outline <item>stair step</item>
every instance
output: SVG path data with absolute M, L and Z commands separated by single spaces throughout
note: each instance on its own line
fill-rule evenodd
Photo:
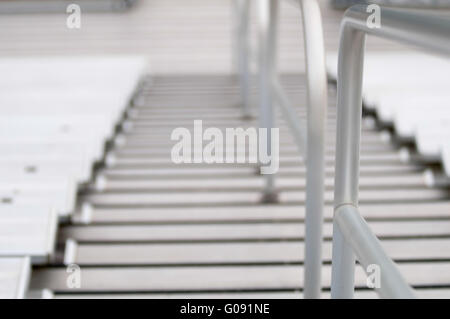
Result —
M 219 241 L 264 241 L 299 240 L 304 239 L 304 223 L 297 222 L 269 223 L 246 223 L 238 224 L 234 223 L 224 224 L 178 224 L 158 225 L 154 224 L 124 225 L 112 225 L 70 226 L 62 227 L 60 234 L 60 240 L 65 240 L 71 238 L 81 242 L 128 242 L 132 243 L 143 242 L 171 242 L 200 241 L 204 242 Z M 450 220 L 404 220 L 382 221 L 375 220 L 368 222 L 374 233 L 381 238 L 441 237 L 450 237 Z M 324 238 L 331 239 L 332 233 L 332 223 L 328 222 L 324 224 Z
M 212 177 L 209 179 L 189 179 L 177 178 L 166 180 L 135 180 L 131 181 L 127 180 L 111 180 L 105 179 L 97 183 L 100 191 L 105 192 L 133 192 L 146 191 L 150 192 L 154 191 L 161 192 L 184 191 L 223 191 L 235 189 L 246 190 L 261 190 L 265 183 L 265 178 L 260 175 L 248 176 L 244 176 L 231 179 L 220 179 Z M 359 181 L 360 189 L 375 188 L 416 188 L 425 186 L 425 180 L 422 174 L 409 174 L 411 175 L 391 176 L 373 176 L 369 177 L 365 176 L 361 177 Z M 307 180 L 303 177 L 287 176 L 285 177 L 279 177 L 275 179 L 276 188 L 281 190 L 296 189 L 305 189 Z M 328 177 L 325 181 L 325 187 L 331 190 L 334 185 L 334 178 Z
M 269 264 L 304 263 L 304 242 L 294 242 L 251 242 L 229 243 L 197 243 L 135 244 L 98 244 L 92 243 L 78 245 L 74 262 L 80 266 L 91 265 L 176 265 L 233 264 Z M 396 261 L 411 261 L 428 259 L 439 260 L 450 260 L 450 238 L 439 239 L 391 240 L 382 240 L 382 245 L 390 257 Z M 324 262 L 331 262 L 332 250 L 332 244 L 329 240 L 322 247 Z
M 123 292 L 130 291 L 134 292 L 207 291 L 272 290 L 280 289 L 285 290 L 300 289 L 303 285 L 303 267 L 299 265 L 269 266 L 243 266 L 173 267 L 87 267 L 82 269 L 82 279 L 81 288 L 76 292 Z M 409 263 L 399 264 L 399 269 L 409 283 L 415 286 L 439 286 L 450 285 L 450 262 L 430 263 L 411 262 Z M 67 287 L 67 273 L 65 268 L 55 268 L 37 269 L 34 273 L 31 284 L 32 289 L 38 289 L 46 287 L 59 293 L 73 291 Z M 355 284 L 358 288 L 366 287 L 366 275 L 361 267 L 356 267 Z M 323 286 L 330 287 L 331 269 L 330 265 L 325 265 L 322 272 Z
M 197 207 L 180 207 L 124 208 L 112 207 L 106 208 L 93 206 L 89 208 L 93 211 L 90 218 L 91 223 L 125 224 L 142 223 L 183 223 L 226 222 L 240 222 L 263 221 L 267 222 L 305 220 L 305 207 L 301 205 L 260 204 L 262 205 L 247 206 Z M 401 219 L 405 220 L 412 219 L 433 220 L 450 218 L 449 201 L 439 201 L 438 202 L 406 203 L 372 204 L 364 204 L 360 206 L 361 215 L 369 220 L 378 219 Z M 324 208 L 324 218 L 330 221 L 333 215 L 333 208 L 330 204 Z M 74 222 L 81 220 L 81 210 L 73 217 Z

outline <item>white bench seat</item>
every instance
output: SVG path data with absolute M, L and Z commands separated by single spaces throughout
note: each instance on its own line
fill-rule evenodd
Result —
M 54 251 L 58 221 L 58 215 L 55 209 L 51 209 L 49 206 L 33 205 L 28 205 L 0 204 L 0 239 L 0 256 L 30 256 L 32 264 L 41 264 L 48 263 Z
M 0 257 L 0 299 L 21 299 L 25 298 L 26 292 L 28 288 L 30 277 L 31 270 L 30 261 L 29 257 L 19 257 L 15 258 L 11 257 Z
M 95 145 L 91 145 L 77 141 L 60 143 L 54 142 L 39 143 L 35 138 L 34 141 L 27 141 L 23 139 L 19 143 L 13 139 L 11 140 L 0 142 L 0 163 L 17 162 L 26 163 L 61 162 L 71 163 L 73 162 L 80 166 L 85 175 L 87 171 L 90 176 L 92 169 L 93 163 L 98 160 L 101 155 L 98 150 L 95 150 Z
M 450 130 L 446 128 L 439 129 L 439 127 L 430 129 L 428 128 L 419 128 L 415 135 L 416 145 L 419 152 L 420 153 L 427 156 L 434 156 L 439 157 L 441 154 L 445 145 L 449 144 L 450 138 Z
M 146 59 L 135 56 L 88 57 L 4 58 L 0 59 L 0 139 L 0 240 L 0 298 L 25 298 L 30 274 L 30 259 L 33 264 L 47 264 L 54 255 L 57 227 L 59 220 L 68 218 L 75 210 L 78 188 L 80 184 L 89 182 L 92 178 L 93 165 L 103 159 L 106 143 L 114 137 L 116 125 L 120 120 L 146 68 Z
M 0 137 L 17 137 L 22 138 L 34 136 L 46 137 L 75 138 L 84 139 L 86 143 L 92 143 L 93 139 L 98 144 L 105 143 L 114 133 L 114 122 L 104 115 L 98 114 L 92 114 L 88 116 L 82 116 L 75 114 L 71 114 L 63 116 L 38 116 L 30 117 L 29 115 L 15 116 L 2 116 L 0 113 Z
M 75 181 L 79 184 L 88 183 L 91 177 L 91 170 L 84 166 L 82 162 L 71 160 L 62 160 L 58 159 L 52 160 L 50 159 L 42 160 L 30 158 L 31 159 L 19 159 L 15 161 L 0 160 L 0 174 L 8 176 L 26 177 L 33 176 L 38 177 L 44 180 L 48 177 L 60 177 Z
M 440 158 L 447 174 L 450 176 L 450 163 L 446 163 L 448 157 L 447 150 L 450 143 L 450 92 L 448 88 L 448 74 L 450 74 L 450 63 L 448 59 L 417 53 L 398 52 L 400 53 L 367 53 L 365 60 L 365 65 L 363 89 L 363 98 L 366 106 L 374 110 L 382 122 L 393 123 L 396 132 L 400 137 L 415 140 L 419 154 L 427 158 Z M 331 55 L 328 60 L 328 74 L 333 77 L 337 77 L 337 55 Z
M 93 163 L 102 159 L 104 151 L 104 143 L 98 142 L 86 143 L 85 139 L 77 137 L 58 137 L 38 136 L 34 136 L 26 137 L 18 136 L 4 137 L 0 136 L 0 149 L 5 145 L 16 145 L 18 149 L 22 149 L 26 147 L 30 146 L 35 149 L 44 148 L 49 145 L 53 145 L 56 148 L 63 148 L 67 145 L 84 144 L 85 150 L 84 150 L 89 161 Z
M 2 172 L 0 171 L 2 175 L 2 180 L 0 183 L 0 207 L 8 207 L 18 205 L 37 205 L 44 206 L 55 209 L 61 217 L 65 217 L 71 214 L 75 209 L 77 190 L 77 186 L 75 182 L 65 177 L 57 178 L 59 177 L 45 176 L 46 177 L 20 175 L 6 171 Z M 4 166 L 0 165 L 0 169 Z
M 440 122 L 450 120 L 450 114 L 446 110 L 442 112 L 437 112 L 436 117 L 430 117 L 428 110 L 422 109 L 424 110 L 410 111 L 408 114 L 396 115 L 393 122 L 397 135 L 404 137 L 414 138 L 418 131 L 419 127 L 425 127 L 430 130 L 436 127 L 436 126 L 440 126 Z

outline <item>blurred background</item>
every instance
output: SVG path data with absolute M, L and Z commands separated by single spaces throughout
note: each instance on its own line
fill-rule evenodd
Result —
M 222 73 L 231 71 L 232 17 L 232 7 L 229 1 L 215 0 L 211 1 L 193 0 L 188 2 L 175 0 L 119 1 L 108 0 L 102 1 L 79 1 L 82 16 L 81 29 L 67 29 L 66 22 L 69 15 L 65 13 L 67 6 L 73 2 L 50 0 L 46 1 L 0 0 L 2 53 L 5 56 L 50 55 L 68 55 L 141 54 L 149 57 L 151 70 L 155 73 Z M 279 37 L 280 71 L 293 73 L 304 70 L 301 18 L 297 10 L 292 10 L 291 4 L 281 1 L 281 20 Z M 327 50 L 332 52 L 337 50 L 339 39 L 339 26 L 344 10 L 332 10 L 333 5 L 342 8 L 359 1 L 337 1 L 319 0 L 323 9 L 324 32 Z M 379 39 L 369 38 L 369 49 L 397 50 L 399 46 Z M 252 11 L 252 27 L 251 46 L 257 48 L 257 9 Z M 422 1 L 405 1 L 409 4 Z M 440 1 L 443 5 L 448 1 Z
M 265 197 L 266 183 L 256 164 L 175 164 L 170 160 L 171 132 L 178 127 L 192 128 L 193 120 L 202 119 L 205 127 L 258 127 L 262 90 L 258 83 L 261 69 L 259 1 L 250 1 L 248 49 L 250 57 L 249 114 L 242 116 L 243 94 L 236 53 L 237 30 L 236 1 L 215 0 L 0 0 L 0 211 L 0 298 L 260 298 L 297 298 L 304 297 L 306 176 L 305 154 L 299 153 L 286 116 L 274 105 L 276 124 L 280 129 L 280 171 L 275 178 L 273 196 Z M 389 40 L 368 36 L 363 92 L 363 124 L 361 153 L 360 212 L 420 298 L 450 298 L 450 122 L 448 83 L 449 59 Z M 336 107 L 337 57 L 340 38 L 340 25 L 346 8 L 354 4 L 376 4 L 449 17 L 450 1 L 442 0 L 333 0 L 320 0 L 326 53 L 328 115 L 325 130 L 326 138 L 323 249 L 322 297 L 330 297 Z M 309 109 L 301 13 L 291 1 L 280 1 L 277 70 L 295 121 L 304 125 Z M 375 292 L 367 288 L 365 272 L 358 268 L 356 275 L 356 298 L 375 298 Z

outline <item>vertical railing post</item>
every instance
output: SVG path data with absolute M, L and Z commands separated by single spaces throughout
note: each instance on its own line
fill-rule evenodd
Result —
M 277 74 L 277 37 L 278 33 L 279 13 L 279 0 L 270 0 L 269 15 L 268 43 L 269 55 L 270 79 L 271 81 Z M 272 86 L 272 81 L 270 82 Z
M 238 37 L 239 27 L 238 22 L 240 14 L 239 9 L 238 2 L 241 0 L 231 0 L 230 12 L 231 28 L 230 42 L 231 48 L 231 52 L 230 70 L 233 77 L 238 74 L 238 62 L 237 62 L 239 54 L 238 45 Z
M 335 215 L 341 205 L 352 205 L 358 208 L 359 157 L 362 114 L 362 81 L 365 38 L 365 33 L 344 25 L 341 31 L 341 38 L 339 51 L 338 74 L 336 153 L 334 204 Z M 346 241 L 338 225 L 335 222 L 333 226 L 332 277 L 331 294 L 332 298 L 352 298 L 354 291 L 354 280 L 355 256 L 351 247 Z
M 242 52 L 243 46 L 241 46 L 241 42 L 243 34 L 243 29 L 245 32 L 245 24 L 249 25 L 249 16 L 250 0 L 231 0 L 230 12 L 231 18 L 231 42 L 230 40 L 231 48 L 231 72 L 232 74 L 236 73 L 239 78 L 240 74 L 239 61 L 241 57 L 245 52 Z
M 237 43 L 235 43 L 236 47 L 237 66 L 239 75 L 240 93 L 243 117 L 246 119 L 251 118 L 250 99 L 250 65 L 249 42 L 249 18 L 250 0 L 236 0 L 235 3 L 237 13 L 236 24 L 237 22 L 236 35 Z
M 259 55 L 259 92 L 260 114 L 260 127 L 267 130 L 267 148 L 268 154 L 271 154 L 271 130 L 274 126 L 273 96 L 272 81 L 274 75 L 276 55 L 275 47 L 276 45 L 276 29 L 278 9 L 278 0 L 260 0 L 259 3 Z M 262 201 L 266 203 L 277 202 L 277 195 L 274 183 L 274 173 L 265 175 L 266 182 L 264 191 Z
M 327 79 L 325 65 L 325 52 L 320 7 L 316 0 L 300 0 L 302 14 L 306 70 L 306 77 L 308 97 L 307 112 L 307 140 L 306 165 L 307 169 L 306 176 L 306 208 L 305 231 L 305 253 L 304 276 L 304 298 L 320 298 L 321 286 L 322 258 L 322 239 L 324 192 L 325 148 L 326 112 L 328 101 Z

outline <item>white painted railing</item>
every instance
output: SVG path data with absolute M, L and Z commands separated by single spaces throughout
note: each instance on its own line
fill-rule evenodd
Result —
M 276 47 L 279 0 L 258 0 L 259 18 L 259 79 L 260 127 L 269 129 L 275 126 L 273 104 L 278 105 L 284 118 L 290 127 L 295 141 L 305 160 L 307 166 L 306 205 L 306 220 L 304 282 L 304 294 L 306 298 L 320 298 L 322 261 L 321 256 L 324 188 L 325 128 L 327 100 L 327 86 L 324 43 L 320 8 L 316 0 L 294 0 L 288 1 L 301 8 L 305 49 L 308 94 L 307 129 L 302 126 L 295 110 L 291 105 L 280 84 L 276 70 Z M 237 40 L 239 52 L 239 69 L 244 115 L 248 114 L 249 79 L 248 20 L 249 0 L 237 0 L 237 7 L 241 9 L 238 13 L 239 18 Z M 273 202 L 277 200 L 277 195 L 274 183 L 275 175 L 266 175 L 266 185 L 263 198 L 263 202 Z M 270 153 L 271 142 L 268 138 L 267 147 Z
M 251 118 L 250 101 L 250 78 L 251 74 L 250 69 L 250 64 L 249 31 L 249 16 L 250 0 L 235 0 L 233 4 L 234 5 L 235 21 L 233 50 L 236 50 L 233 52 L 234 64 L 238 71 L 242 108 L 243 118 Z
M 381 24 L 380 28 L 369 28 L 367 21 L 370 17 L 366 5 L 356 5 L 347 10 L 342 23 L 338 67 L 338 79 L 337 134 L 335 178 L 333 242 L 332 271 L 332 283 L 331 290 L 332 298 L 352 298 L 354 291 L 354 279 L 355 255 L 367 272 L 367 265 L 376 264 L 380 270 L 381 282 L 377 291 L 383 298 L 415 298 L 414 292 L 404 279 L 391 259 L 387 256 L 376 237 L 358 212 L 359 153 L 361 129 L 363 63 L 366 34 L 370 34 L 413 45 L 445 55 L 450 55 L 450 18 L 411 11 L 384 8 L 380 9 Z

